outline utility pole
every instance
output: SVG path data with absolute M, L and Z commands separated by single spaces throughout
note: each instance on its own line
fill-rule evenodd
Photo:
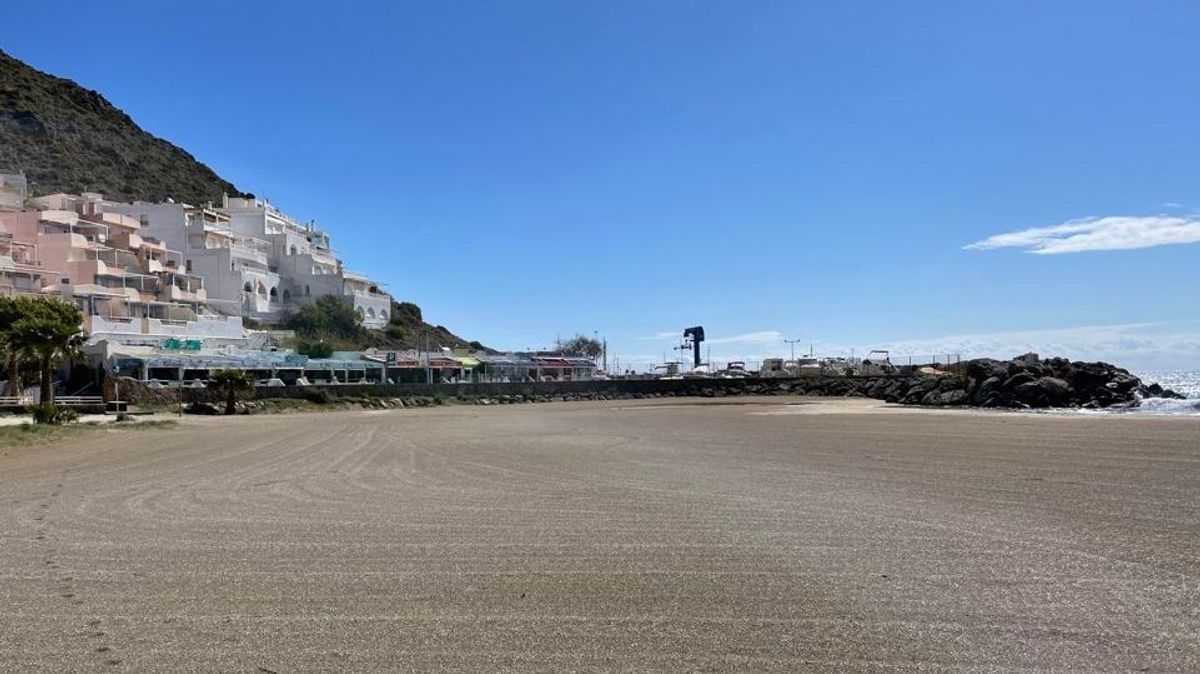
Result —
M 783 341 L 791 346 L 791 360 L 795 362 L 795 345 L 802 341 L 799 339 L 790 339 L 792 340 L 785 339 Z
M 429 355 L 429 336 L 428 332 L 424 332 L 425 342 L 425 360 L 427 380 L 427 384 L 432 384 L 432 373 Z

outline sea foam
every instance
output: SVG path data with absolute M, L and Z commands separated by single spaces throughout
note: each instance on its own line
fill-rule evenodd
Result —
M 1155 398 L 1147 398 L 1142 400 L 1140 405 L 1132 411 L 1138 414 L 1155 415 L 1200 415 L 1200 371 L 1188 370 L 1175 370 L 1171 371 L 1147 371 L 1134 373 L 1146 384 L 1155 383 L 1184 395 L 1186 399 L 1182 400 Z

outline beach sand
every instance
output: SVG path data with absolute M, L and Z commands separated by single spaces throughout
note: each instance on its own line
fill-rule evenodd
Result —
M 775 399 L 557 404 L 185 419 L 177 428 L 95 433 L 0 456 L 1 669 L 296 671 L 301 670 L 531 671 L 838 671 L 1048 668 L 1200 671 L 1200 419 L 901 410 L 870 401 Z

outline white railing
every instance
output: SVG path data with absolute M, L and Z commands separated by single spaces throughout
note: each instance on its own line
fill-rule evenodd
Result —
M 240 339 L 243 335 L 241 317 L 201 315 L 192 320 L 159 319 L 155 318 L 147 319 L 147 332 L 150 334 L 186 338 L 207 338 Z
M 89 331 L 94 334 L 144 334 L 143 318 L 93 315 L 89 317 L 90 321 Z
M 72 407 L 75 406 L 94 406 L 103 405 L 105 400 L 100 396 L 54 396 L 54 402 L 56 405 Z

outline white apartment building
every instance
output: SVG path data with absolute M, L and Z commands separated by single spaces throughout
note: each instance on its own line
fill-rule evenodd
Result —
M 136 202 L 132 204 L 105 203 L 106 210 L 136 218 L 145 232 L 162 240 L 171 248 L 180 252 L 185 270 L 204 278 L 209 304 L 219 313 L 232 316 L 245 316 L 259 321 L 273 322 L 279 319 L 284 311 L 286 298 L 280 293 L 281 279 L 271 263 L 271 243 L 241 234 L 231 228 L 228 216 L 210 207 L 173 203 Z
M 143 230 L 164 241 L 170 247 L 181 252 L 186 271 L 204 277 L 210 305 L 221 313 L 245 316 L 268 323 L 278 322 L 285 312 L 329 294 L 350 302 L 362 317 L 365 327 L 376 328 L 387 326 L 392 297 L 364 275 L 346 270 L 331 248 L 329 235 L 310 222 L 301 224 L 263 199 L 224 197 L 220 208 L 172 203 L 105 203 L 105 210 L 137 218 Z
M 392 297 L 381 289 L 381 285 L 362 274 L 348 271 L 332 249 L 329 234 L 316 227 L 313 222 L 300 223 L 265 200 L 225 196 L 220 211 L 229 217 L 230 228 L 241 235 L 267 241 L 271 246 L 271 260 L 273 268 L 281 276 L 277 292 L 285 304 L 303 304 L 325 295 L 337 296 L 351 303 L 361 316 L 366 327 L 381 328 L 388 324 Z

